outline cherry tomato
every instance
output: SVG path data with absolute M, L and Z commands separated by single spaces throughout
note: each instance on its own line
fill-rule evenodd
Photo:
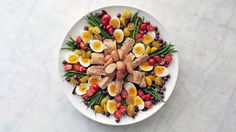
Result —
M 87 45 L 85 43 L 81 42 L 80 45 L 81 50 L 82 49 L 86 49 L 87 47 Z
M 90 89 L 86 91 L 86 96 L 90 97 L 91 96 L 93 95 L 93 91 Z
M 140 96 L 140 97 L 144 95 L 144 93 L 140 88 L 138 91 L 138 96 Z
M 167 54 L 167 56 L 166 54 L 164 58 L 166 62 L 170 63 L 172 60 L 172 55 L 171 54 Z
M 150 32 L 154 31 L 154 27 L 152 25 L 148 25 L 147 28 L 148 32 Z
M 122 99 L 120 95 L 116 95 L 114 98 L 115 101 L 117 102 L 121 102 Z
M 93 86 L 95 90 L 99 90 L 99 85 L 97 84 L 93 84 L 95 85 L 91 85 Z
M 109 23 L 109 21 L 102 21 L 102 25 L 105 26 L 107 26 Z
M 127 107 L 123 105 L 121 106 L 120 106 L 119 110 L 120 110 L 123 115 L 126 111 Z
M 143 35 L 141 34 L 137 34 L 136 36 L 136 40 L 139 41 L 141 41 L 143 37 Z
M 157 63 L 155 59 L 151 58 L 148 60 L 148 64 L 151 66 L 153 66 Z
M 160 65 L 162 66 L 165 65 L 166 62 L 164 58 L 161 58 L 161 60 L 159 64 Z
M 79 64 L 74 64 L 74 70 L 76 71 L 80 71 L 80 68 L 79 70 L 80 66 Z
M 147 24 L 143 23 L 142 25 L 141 23 L 140 30 L 142 30 L 142 31 L 147 29 Z
M 121 93 L 121 97 L 123 98 L 127 98 L 128 94 L 127 91 L 123 90 Z
M 113 28 L 112 27 L 108 29 L 108 33 L 112 35 L 113 33 Z
M 151 100 L 151 95 L 149 94 L 146 95 L 146 100 Z
M 140 97 L 144 100 L 146 100 L 147 95 L 146 97 L 146 95 L 143 95 Z
M 70 64 L 65 64 L 64 67 L 64 69 L 68 71 L 72 69 L 72 65 Z
M 120 119 L 122 116 L 122 112 L 120 110 L 116 110 L 114 113 L 114 117 L 118 119 Z
M 76 40 L 79 45 L 82 41 L 81 36 L 78 36 L 76 39 Z
M 154 58 L 159 64 L 161 60 L 161 57 L 158 55 L 154 56 Z
M 107 31 L 114 26 L 110 25 L 107 25 L 106 28 Z
M 104 16 L 103 14 L 102 21 L 108 22 L 109 24 L 110 18 L 111 18 L 109 14 L 105 14 Z
M 81 96 L 83 97 L 82 98 L 85 100 L 89 97 L 85 94 Z
M 117 103 L 116 108 L 119 109 L 122 105 L 122 103 Z
M 87 70 L 82 66 L 80 66 L 79 69 L 80 72 L 85 72 Z
M 145 103 L 144 103 L 146 108 L 151 108 L 153 104 L 152 103 L 151 101 L 145 101 Z

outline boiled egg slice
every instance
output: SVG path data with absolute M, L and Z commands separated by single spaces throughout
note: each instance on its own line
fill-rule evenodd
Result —
M 89 89 L 89 85 L 86 83 L 81 83 L 80 85 L 76 87 L 75 91 L 76 89 L 75 93 L 76 91 L 76 94 L 81 95 L 85 94 L 88 89 Z
M 135 57 L 137 57 L 137 58 L 141 56 L 145 53 L 145 48 L 144 44 L 140 43 L 136 43 L 138 44 L 135 44 L 132 50 L 133 54 L 134 52 Z
M 84 67 L 88 67 L 90 64 L 90 59 L 89 58 L 80 56 L 79 59 L 79 63 Z
M 128 83 L 125 83 L 124 87 L 128 94 L 128 96 L 135 97 L 137 94 L 137 90 L 134 84 L 130 82 L 126 82 Z
M 139 66 L 140 69 L 144 71 L 149 71 L 153 70 L 153 66 L 151 66 L 147 63 L 149 62 L 145 62 L 140 65 Z
M 115 29 L 115 32 L 114 30 L 113 35 L 115 39 L 118 43 L 121 43 L 122 42 L 124 38 L 124 34 L 122 30 L 120 29 Z
M 156 76 L 163 77 L 167 76 L 169 73 L 169 71 L 166 67 L 162 66 L 157 66 L 154 68 L 154 72 Z
M 111 25 L 116 29 L 120 27 L 120 22 L 119 18 L 115 16 L 116 17 L 112 17 L 109 23 L 111 24 L 109 25 Z
M 116 85 L 115 81 L 112 81 L 108 86 L 107 88 L 108 90 L 109 95 L 113 97 L 117 95 L 119 90 L 116 86 Z
M 152 42 L 154 39 L 156 35 L 154 31 L 152 32 L 148 32 L 147 34 L 143 35 L 143 40 L 141 41 L 145 44 L 148 44 Z
M 97 83 L 101 80 L 101 76 L 91 76 L 90 78 L 89 76 L 88 83 L 90 85 L 99 84 Z
M 90 45 L 89 43 L 91 49 L 95 52 L 102 52 L 104 49 L 104 44 L 99 40 L 94 40 L 90 41 Z
M 83 42 L 87 42 L 92 39 L 92 35 L 89 31 L 85 30 L 81 31 L 81 37 L 83 41 Z
M 137 96 L 135 97 L 134 97 L 133 101 L 134 99 L 134 105 L 137 105 L 139 109 L 143 109 L 144 107 L 144 101 L 142 100 L 143 99 L 138 96 Z
M 69 52 L 65 54 L 65 58 L 66 62 L 74 64 L 78 62 L 79 60 L 79 56 L 73 52 Z
M 117 103 L 113 100 L 108 100 L 106 105 L 107 109 L 107 110 L 110 114 L 114 114 L 114 113 L 117 108 Z

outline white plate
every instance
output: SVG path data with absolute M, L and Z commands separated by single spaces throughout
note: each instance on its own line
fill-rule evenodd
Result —
M 80 96 L 72 95 L 73 86 L 69 84 L 69 83 L 65 81 L 61 81 L 65 94 L 76 109 L 89 118 L 93 120 L 104 124 L 111 125 L 126 125 L 135 123 L 143 120 L 149 117 L 159 110 L 164 104 L 170 96 L 175 86 L 176 80 L 177 80 L 178 70 L 178 53 L 175 53 L 173 57 L 173 62 L 169 65 L 168 69 L 170 70 L 171 77 L 165 85 L 167 89 L 165 93 L 165 95 L 164 102 L 155 105 L 147 111 L 145 112 L 140 111 L 134 119 L 130 117 L 126 116 L 121 119 L 119 123 L 115 123 L 115 119 L 113 116 L 107 117 L 101 114 L 95 114 L 93 110 L 87 108 L 82 102 L 82 100 Z M 109 12 L 112 16 L 116 16 L 116 14 L 121 12 L 126 9 L 128 9 L 132 11 L 133 12 L 140 11 L 140 16 L 144 16 L 146 20 L 150 21 L 152 24 L 157 26 L 160 33 L 160 37 L 167 41 L 168 42 L 170 42 L 170 39 L 168 35 L 166 30 L 164 28 L 159 22 L 158 20 L 149 14 L 139 9 L 131 7 L 123 6 L 110 6 L 102 8 L 101 8 L 91 12 L 94 12 L 92 13 L 101 12 L 101 10 L 105 10 Z M 75 24 L 70 30 L 65 38 L 63 43 L 62 46 L 65 46 L 65 44 L 68 40 L 70 36 L 74 38 L 78 35 L 85 25 L 87 25 L 86 21 L 84 15 L 84 17 L 78 20 Z M 59 71 L 60 75 L 64 75 L 64 69 L 62 63 L 61 63 L 64 59 L 64 54 L 69 51 L 62 50 L 64 51 L 60 51 L 59 60 Z M 65 78 L 61 78 L 62 80 Z

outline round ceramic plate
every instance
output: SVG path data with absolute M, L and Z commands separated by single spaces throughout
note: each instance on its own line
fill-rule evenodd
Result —
M 95 112 L 91 109 L 87 109 L 87 108 L 83 103 L 81 97 L 72 94 L 73 86 L 68 83 L 69 82 L 63 81 L 61 81 L 64 91 L 66 95 L 75 108 L 87 117 L 93 120 L 104 124 L 111 125 L 126 125 L 135 123 L 143 120 L 149 117 L 159 110 L 164 104 L 170 96 L 175 86 L 175 84 L 177 79 L 178 71 L 178 53 L 174 53 L 172 62 L 168 67 L 171 77 L 165 85 L 167 89 L 165 93 L 165 95 L 164 102 L 155 105 L 145 112 L 140 111 L 136 117 L 134 119 L 127 116 L 122 117 L 121 121 L 119 123 L 115 122 L 115 118 L 113 116 L 107 117 L 101 114 L 96 114 L 95 116 Z M 92 13 L 101 12 L 101 10 L 105 10 L 109 12 L 112 16 L 116 16 L 116 14 L 121 12 L 126 9 L 133 11 L 131 12 L 135 12 L 139 10 L 140 14 L 140 16 L 144 16 L 145 20 L 149 20 L 152 24 L 157 26 L 160 33 L 160 37 L 169 42 L 171 41 L 167 33 L 167 32 L 157 19 L 155 18 L 151 15 L 140 9 L 124 6 L 110 6 L 102 8 L 92 11 Z M 64 47 L 70 36 L 74 39 L 83 28 L 87 24 L 84 15 L 84 17 L 78 20 L 70 30 L 64 40 L 62 47 Z M 62 64 L 61 63 L 64 59 L 64 54 L 69 51 L 62 50 L 64 51 L 60 51 L 59 60 L 59 71 L 60 75 L 64 74 L 64 69 Z M 61 80 L 64 80 L 63 76 L 62 76 Z

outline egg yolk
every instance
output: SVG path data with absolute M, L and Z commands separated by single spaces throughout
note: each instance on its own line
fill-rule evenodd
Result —
M 116 108 L 116 103 L 113 101 L 112 101 L 107 104 L 109 109 L 111 110 L 115 110 Z
M 137 98 L 134 99 L 134 104 L 139 105 L 141 105 L 142 101 L 141 99 Z
M 148 34 L 145 34 L 143 37 L 143 41 L 146 45 L 147 44 L 151 43 L 152 39 L 152 36 Z
M 114 34 L 114 36 L 116 40 L 120 40 L 121 38 L 121 34 L 117 32 L 117 33 Z
M 81 85 L 79 89 L 81 92 L 85 92 L 87 89 L 88 88 L 84 85 Z
M 82 60 L 82 62 L 87 63 L 89 63 L 89 59 L 85 57 L 83 57 Z
M 98 50 L 101 49 L 101 43 L 99 41 L 95 41 L 93 45 L 94 50 Z
M 90 39 L 90 35 L 89 31 L 85 31 L 82 36 L 85 41 L 88 41 Z
M 90 82 L 92 85 L 97 84 L 99 79 L 96 77 L 92 77 L 90 81 Z
M 140 65 L 143 69 L 148 69 L 150 67 L 148 63 L 149 62 L 145 62 Z
M 69 57 L 69 62 L 74 63 L 78 61 L 78 57 L 76 55 L 72 55 L 70 56 Z
M 116 20 L 112 20 L 111 23 L 111 24 L 114 28 L 118 28 L 119 24 L 120 23 Z
M 158 65 L 154 70 L 154 71 L 156 74 L 160 74 L 164 72 L 162 71 L 166 70 L 162 67 L 158 67 Z
M 138 54 L 142 54 L 143 52 L 143 48 L 141 46 L 137 46 L 136 48 L 135 46 L 135 53 Z
M 109 89 L 110 89 L 111 93 L 116 93 L 117 91 L 116 86 L 115 85 L 111 85 Z
M 131 87 L 128 92 L 129 95 L 133 97 L 137 95 L 137 91 L 135 87 Z

